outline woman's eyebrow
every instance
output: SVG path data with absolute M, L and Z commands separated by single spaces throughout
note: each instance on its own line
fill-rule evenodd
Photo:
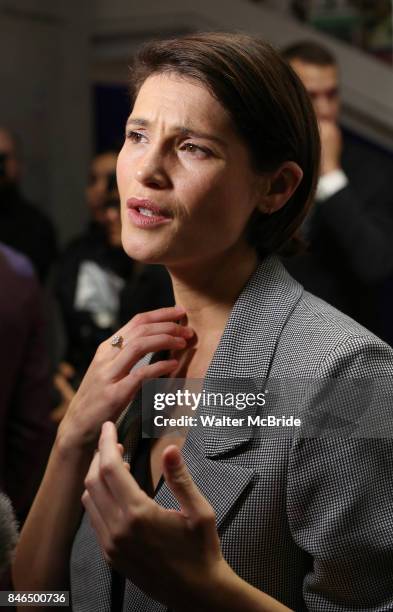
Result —
M 222 139 L 214 135 L 194 129 L 190 127 L 182 126 L 175 126 L 175 130 L 179 131 L 183 136 L 188 136 L 198 138 L 202 138 L 217 142 L 219 144 L 225 147 L 227 146 L 227 143 Z
M 194 129 L 194 128 L 181 125 L 183 126 L 174 126 L 173 129 L 174 131 L 179 133 L 184 136 L 188 136 L 198 138 L 202 138 L 217 142 L 219 144 L 227 148 L 227 143 L 222 139 L 214 135 Z M 133 124 L 142 127 L 148 127 L 152 124 L 149 120 L 142 118 L 130 117 L 127 122 L 127 126 Z
M 143 127 L 147 126 L 146 127 L 151 123 L 147 120 L 142 118 L 138 118 L 130 117 L 129 118 L 127 121 L 126 126 L 131 125 L 129 124 L 138 125 Z

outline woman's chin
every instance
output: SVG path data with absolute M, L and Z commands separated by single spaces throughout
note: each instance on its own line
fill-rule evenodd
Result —
M 150 248 L 147 244 L 137 244 L 133 241 L 125 240 L 123 238 L 122 242 L 124 250 L 129 257 L 135 261 L 146 264 L 159 264 L 163 263 L 164 256 L 159 250 Z

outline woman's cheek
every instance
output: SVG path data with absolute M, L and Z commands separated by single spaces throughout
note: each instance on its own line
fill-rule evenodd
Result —
M 116 173 L 117 183 L 120 195 L 121 197 L 122 195 L 126 185 L 126 170 L 127 166 L 124 159 L 122 157 L 120 160 L 120 154 L 118 160 Z

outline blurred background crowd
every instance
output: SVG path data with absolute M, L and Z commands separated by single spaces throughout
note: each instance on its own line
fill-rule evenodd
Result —
M 159 266 L 146 266 L 130 260 L 121 249 L 119 203 L 115 174 L 117 154 L 122 145 L 125 121 L 129 112 L 127 92 L 128 62 L 143 40 L 205 29 L 240 30 L 259 35 L 280 49 L 309 91 L 320 125 L 322 160 L 314 207 L 300 231 L 280 254 L 289 271 L 306 289 L 329 302 L 393 345 L 393 192 L 390 185 L 393 175 L 392 3 L 388 0 L 369 1 L 343 0 L 235 0 L 198 3 L 198 7 L 174 0 L 167 0 L 165 6 L 152 0 L 137 6 L 124 0 L 90 2 L 88 6 L 42 0 L 18 0 L 11 3 L 0 0 L 0 338 L 0 489 L 10 497 L 19 523 L 23 523 L 41 478 L 55 432 L 98 346 L 136 313 L 174 303 L 167 270 Z

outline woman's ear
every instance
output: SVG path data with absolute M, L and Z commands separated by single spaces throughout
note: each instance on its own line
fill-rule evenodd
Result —
M 303 177 L 303 172 L 297 163 L 290 161 L 286 161 L 281 164 L 278 169 L 268 174 L 264 174 L 263 187 L 263 193 L 260 197 L 257 207 L 260 212 L 270 215 L 283 207 L 291 197 L 299 185 Z

